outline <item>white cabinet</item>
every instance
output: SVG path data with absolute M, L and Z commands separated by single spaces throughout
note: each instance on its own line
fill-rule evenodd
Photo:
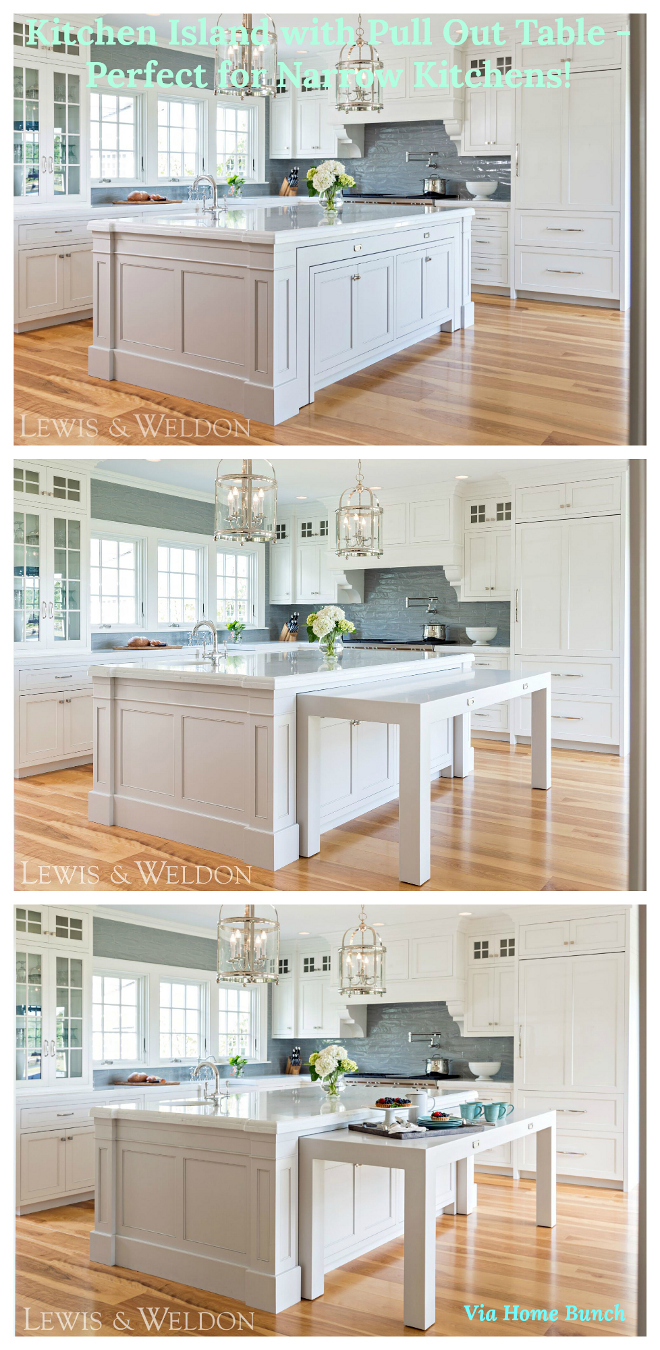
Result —
M 44 502 L 45 489 L 40 489 L 40 494 L 33 503 L 24 490 L 17 496 L 14 513 L 14 642 L 26 651 L 52 646 L 64 651 L 84 647 L 87 631 L 88 569 L 87 565 L 88 527 L 78 505 L 73 509 L 58 504 L 57 498 Z
M 470 88 L 466 87 L 466 117 L 462 154 L 480 154 L 511 153 L 514 139 L 515 105 L 515 90 L 505 86 L 488 88 Z M 504 72 L 511 67 L 511 57 L 498 53 L 494 60 L 491 56 L 491 64 Z M 478 69 L 486 60 L 477 56 L 470 59 L 469 68 Z
M 590 1090 L 623 1089 L 625 1084 L 625 1056 L 624 953 L 601 953 L 569 957 L 528 959 L 519 963 L 519 1034 L 520 1086 L 527 1088 L 572 1088 Z
M 296 592 L 295 601 L 320 603 L 325 589 L 327 595 L 329 595 L 329 582 L 324 588 L 324 580 L 326 547 L 321 545 L 313 545 L 298 549 L 297 553 Z
M 272 994 L 272 1020 L 271 1033 L 273 1037 L 285 1037 L 294 1035 L 295 1013 L 294 981 L 292 977 L 280 978 L 278 985 L 273 985 Z
M 452 515 L 450 498 L 431 500 L 427 497 L 421 500 L 409 503 L 409 521 L 408 544 L 437 543 L 450 540 Z
M 382 528 L 383 549 L 393 546 L 404 545 L 407 541 L 407 505 L 403 503 L 385 505 L 383 509 Z
M 447 934 L 422 938 L 412 937 L 409 942 L 410 978 L 417 979 L 437 978 L 454 975 L 454 953 L 455 939 L 453 935 Z
M 47 693 L 22 696 L 19 700 L 19 763 L 21 767 L 91 753 L 93 746 L 93 696 L 90 690 L 70 690 L 66 697 Z
M 469 499 L 465 502 L 465 528 L 466 534 L 472 530 L 496 529 L 501 527 L 512 520 L 512 497 L 508 494 L 504 494 L 500 497 Z
M 46 505 L 49 509 L 66 507 L 67 514 L 86 515 L 88 510 L 89 478 L 73 466 L 60 465 L 55 469 L 43 463 L 26 460 L 15 460 L 13 474 L 14 498 L 16 507 L 31 509 Z
M 464 1035 L 514 1035 L 514 994 L 515 976 L 513 964 L 487 964 L 468 970 L 467 998 Z
M 301 95 L 297 102 L 297 138 L 295 152 L 297 156 L 317 159 L 334 153 L 336 146 L 336 138 L 332 128 L 325 115 L 327 104 L 327 94 L 315 94 L 310 93 Z
M 519 935 L 519 957 L 524 958 L 543 955 L 548 956 L 597 952 L 615 952 L 625 950 L 626 925 L 625 916 L 622 912 L 610 915 L 589 917 L 572 920 L 564 919 L 538 923 L 521 925 Z
M 605 477 L 574 482 L 532 486 L 516 489 L 516 522 L 563 519 L 569 516 L 591 516 L 617 514 L 621 508 L 621 480 L 616 477 Z
M 492 1168 L 511 1167 L 513 1162 L 513 1144 L 505 1144 L 495 1148 L 490 1149 L 482 1155 L 475 1158 L 475 1171 L 487 1171 Z M 490 1088 L 480 1092 L 479 1101 L 485 1104 L 498 1102 L 509 1105 L 512 1101 L 512 1093 L 510 1089 L 500 1088 L 494 1082 Z
M 501 530 L 466 530 L 464 554 L 465 562 L 465 574 L 462 589 L 462 599 L 467 600 L 509 600 L 511 585 L 511 532 L 508 528 Z
M 28 944 L 22 945 L 18 934 L 16 960 L 16 1081 L 22 1088 L 52 1086 L 63 1086 L 66 1081 L 80 1085 L 87 1080 L 90 1071 L 89 1032 L 91 980 L 90 958 L 62 951 L 36 949 Z
M 55 948 L 87 953 L 91 950 L 92 931 L 91 918 L 87 912 L 78 908 L 69 909 L 65 906 L 43 905 L 34 900 L 28 906 L 18 905 L 15 909 L 15 932 L 17 945 Z
M 339 820 L 349 818 L 357 801 L 364 801 L 364 810 L 369 810 L 369 799 L 384 793 L 394 795 L 398 771 L 398 743 L 396 729 L 380 723 L 363 723 L 334 719 L 321 719 L 321 813 L 322 827 L 326 829 Z
M 93 302 L 93 245 L 79 244 L 71 247 L 63 254 L 64 270 L 64 309 L 74 309 L 91 307 Z
M 84 201 L 87 187 L 88 140 L 87 125 L 87 88 L 81 68 L 52 55 L 48 60 L 43 53 L 25 48 L 25 58 L 14 64 L 14 198 L 23 202 L 61 204 Z
M 278 96 L 267 100 L 270 120 L 269 139 L 269 154 L 271 158 L 290 157 L 294 152 L 293 101 L 291 94 Z
M 269 603 L 289 603 L 293 598 L 293 558 L 291 541 L 284 541 L 269 546 Z
M 574 208 L 578 210 L 618 210 L 620 205 L 621 104 L 620 91 L 621 72 L 614 70 L 571 73 L 570 88 L 554 89 L 548 86 L 525 86 L 517 90 L 517 127 L 518 149 L 517 204 L 519 208 Z M 535 67 L 539 49 L 534 47 Z
M 92 243 L 75 245 L 65 252 L 58 250 L 58 246 L 34 249 L 20 249 L 18 261 L 18 300 L 17 319 L 22 322 L 50 316 L 59 312 L 91 307 L 93 302 L 92 283 Z
M 394 260 L 391 254 L 337 265 L 320 267 L 314 274 L 313 301 L 312 368 L 317 388 L 321 379 L 328 384 L 340 371 L 390 343 L 394 336 L 394 317 L 393 294 Z
M 450 317 L 453 307 L 452 279 L 453 275 L 451 245 L 439 243 L 417 250 L 405 250 L 396 255 L 396 335 L 401 336 L 427 324 L 442 322 Z
M 619 651 L 620 519 L 617 515 L 517 525 L 516 546 L 515 639 L 516 651 L 521 654 L 593 656 L 617 656 Z
M 339 1015 L 338 1008 L 334 1001 L 329 978 L 313 976 L 299 980 L 298 997 L 298 1017 L 295 1036 L 317 1039 L 339 1034 Z
M 60 1196 L 93 1190 L 95 1184 L 94 1127 L 85 1129 L 60 1129 L 22 1134 L 20 1141 L 19 1182 L 19 1205 L 29 1205 Z

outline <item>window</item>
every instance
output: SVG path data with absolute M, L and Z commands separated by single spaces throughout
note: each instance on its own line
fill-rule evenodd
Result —
M 252 145 L 252 110 L 218 105 L 216 111 L 217 180 L 221 180 L 232 174 L 236 173 L 244 178 L 253 177 Z
M 90 542 L 91 561 L 90 584 L 91 619 L 93 625 L 105 625 L 122 624 L 134 626 L 141 621 L 141 606 L 139 602 L 139 541 L 93 536 Z
M 246 1058 L 253 1056 L 253 1001 L 251 992 L 238 986 L 219 986 L 219 1043 L 218 1056 L 221 1063 L 228 1063 L 230 1057 L 238 1053 Z
M 158 545 L 158 622 L 164 624 L 195 623 L 199 616 L 201 552 L 199 548 L 180 545 Z
M 202 1056 L 202 986 L 200 982 L 178 981 L 160 981 L 160 1058 L 172 1060 L 190 1059 L 199 1060 Z
M 90 121 L 91 177 L 97 180 L 134 181 L 137 175 L 137 99 L 129 95 L 90 93 Z
M 285 522 L 281 523 L 276 523 L 276 541 L 285 541 L 288 537 L 288 524 Z
M 253 582 L 254 568 L 254 555 L 249 553 L 217 552 L 217 622 L 222 625 L 233 619 L 245 623 L 254 622 Z
M 158 101 L 157 125 L 158 178 L 169 179 L 194 178 L 200 170 L 200 125 L 201 109 L 198 102 L 179 99 L 164 99 Z
M 93 1060 L 100 1062 L 111 1062 L 124 1061 L 133 1063 L 141 1059 L 142 1037 L 140 1025 L 141 1002 L 138 977 L 132 976 L 94 974 L 92 982 L 93 1044 Z

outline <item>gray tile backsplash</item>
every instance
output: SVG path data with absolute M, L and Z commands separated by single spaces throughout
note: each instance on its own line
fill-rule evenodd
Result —
M 364 604 L 343 605 L 347 618 L 356 624 L 356 636 L 366 637 L 421 638 L 425 614 L 422 608 L 405 609 L 405 596 L 437 596 L 438 621 L 448 621 L 450 639 L 466 640 L 465 626 L 497 625 L 498 632 L 490 646 L 508 646 L 510 633 L 510 602 L 458 602 L 456 593 L 447 580 L 443 567 L 432 567 L 365 569 Z M 292 610 L 298 610 L 301 637 L 306 637 L 305 619 L 317 606 L 302 603 L 288 606 L 270 604 L 269 609 L 270 637 L 277 638 L 284 622 Z

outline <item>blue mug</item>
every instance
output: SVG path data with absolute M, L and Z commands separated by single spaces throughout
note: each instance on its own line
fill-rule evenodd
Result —
M 506 1104 L 502 1102 L 491 1103 L 484 1104 L 483 1108 L 485 1120 L 489 1123 L 494 1123 L 499 1119 L 504 1118 L 514 1110 L 513 1104 Z
M 483 1111 L 483 1105 L 478 1102 L 471 1101 L 460 1105 L 460 1112 L 463 1119 L 471 1122 L 477 1120 L 481 1115 Z

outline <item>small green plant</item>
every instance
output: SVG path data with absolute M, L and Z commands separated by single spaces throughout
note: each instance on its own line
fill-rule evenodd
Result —
M 234 619 L 227 623 L 227 629 L 233 637 L 234 641 L 238 641 L 245 629 L 246 625 Z
M 227 174 L 227 185 L 230 190 L 230 194 L 235 195 L 241 191 L 246 179 L 237 173 Z
M 237 1054 L 229 1058 L 229 1063 L 233 1070 L 236 1077 L 240 1077 L 244 1069 L 248 1062 L 246 1058 L 241 1057 L 241 1056 Z

